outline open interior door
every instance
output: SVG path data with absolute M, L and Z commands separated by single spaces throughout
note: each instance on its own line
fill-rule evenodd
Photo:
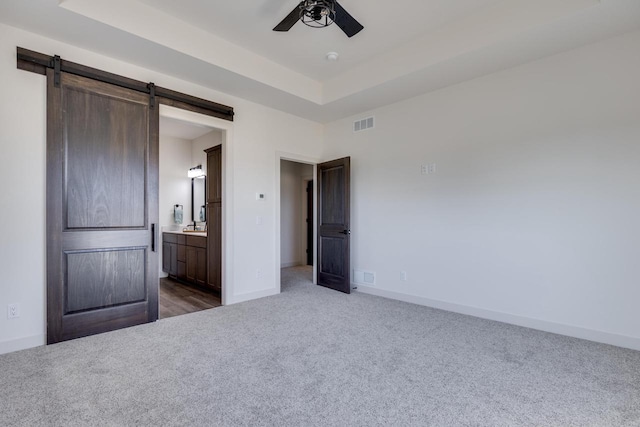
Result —
M 351 292 L 350 277 L 350 158 L 346 157 L 317 165 L 317 174 L 318 196 L 318 245 L 317 284 L 323 286 L 346 293 Z

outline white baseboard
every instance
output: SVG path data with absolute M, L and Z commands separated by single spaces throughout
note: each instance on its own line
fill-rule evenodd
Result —
M 293 261 L 295 262 L 291 262 L 281 263 L 281 268 L 286 268 L 300 266 L 304 264 L 298 261 Z
M 40 346 L 45 345 L 46 342 L 44 333 L 40 335 L 26 337 L 0 342 L 0 354 L 4 354 Z
M 501 322 L 562 335 L 636 350 L 640 350 L 640 338 L 622 335 L 553 322 L 506 313 L 453 303 L 430 299 L 422 297 L 369 287 L 358 284 L 354 284 L 359 292 L 443 310 Z
M 228 300 L 226 305 L 229 305 L 243 302 L 270 296 L 278 294 L 279 290 L 275 288 L 271 288 L 263 290 L 239 294 L 234 295 L 232 299 L 229 302 Z

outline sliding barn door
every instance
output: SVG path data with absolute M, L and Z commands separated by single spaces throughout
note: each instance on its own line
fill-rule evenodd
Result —
M 318 164 L 317 170 L 318 200 L 318 251 L 317 284 L 343 292 L 350 293 L 351 288 L 350 283 L 350 157 Z
M 151 108 L 149 95 L 61 72 L 58 82 L 50 68 L 47 72 L 48 117 L 47 123 L 47 342 L 53 343 L 157 320 L 158 313 L 158 241 L 155 235 L 158 221 L 158 107 Z

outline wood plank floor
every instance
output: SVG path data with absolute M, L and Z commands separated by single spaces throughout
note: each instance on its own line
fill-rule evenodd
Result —
M 221 306 L 220 296 L 216 293 L 212 291 L 210 292 L 196 287 L 188 286 L 168 278 L 161 278 L 159 290 L 159 318 L 162 319 L 203 310 Z

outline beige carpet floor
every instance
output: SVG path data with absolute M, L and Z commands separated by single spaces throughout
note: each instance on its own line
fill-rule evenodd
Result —
M 283 271 L 283 293 L 277 296 L 166 319 L 159 322 L 64 343 L 0 356 L 0 426 L 357 426 L 640 426 L 640 352 L 599 344 L 356 293 L 348 295 L 311 285 L 309 268 L 294 268 Z

